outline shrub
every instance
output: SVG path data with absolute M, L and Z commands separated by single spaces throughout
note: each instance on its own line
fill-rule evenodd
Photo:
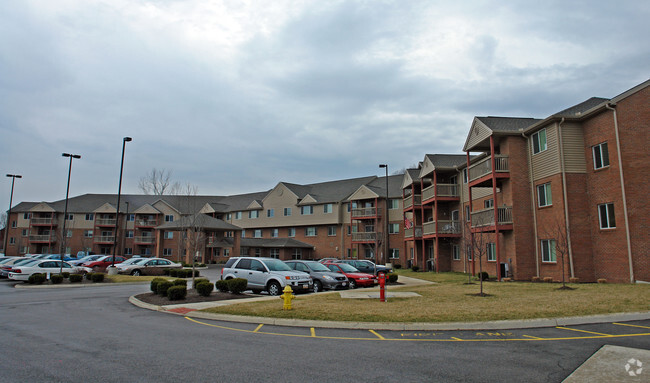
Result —
M 571 277 L 569 280 L 570 283 L 579 283 L 579 278 L 575 277 Z
M 92 275 L 95 273 L 89 272 L 85 274 L 85 278 L 88 280 L 91 280 L 92 279 Z
M 58 284 L 62 283 L 63 279 L 64 279 L 63 275 L 58 274 L 54 274 L 52 275 L 51 275 L 50 279 L 53 285 L 54 284 Z
M 174 277 L 178 277 L 178 271 L 180 270 L 176 269 L 170 269 L 168 273 L 169 276 Z
M 397 282 L 398 278 L 398 275 L 395 273 L 389 273 L 388 276 L 388 281 L 389 283 L 393 283 Z
M 531 278 L 531 281 L 535 283 L 537 283 L 541 281 L 540 277 L 535 276 Z
M 176 280 L 172 281 L 173 285 L 176 286 L 183 286 L 187 288 L 187 280 L 183 279 L 174 279 Z
M 193 288 L 196 288 L 197 285 L 202 282 L 206 282 L 210 283 L 208 279 L 204 278 L 199 278 L 201 279 L 195 279 L 194 282 Z
M 159 295 L 166 296 L 167 294 L 167 290 L 173 286 L 173 283 L 170 281 L 164 280 L 166 281 L 162 281 L 157 284 L 157 292 Z
M 228 285 L 229 291 L 235 294 L 239 294 L 246 290 L 248 281 L 246 279 L 242 278 L 234 278 L 228 280 Z
M 227 292 L 229 291 L 229 287 L 228 280 L 217 280 L 215 283 L 215 288 L 221 292 Z
M 70 272 L 63 272 L 62 274 L 63 278 L 68 279 L 70 275 Z
M 28 283 L 33 284 L 41 284 L 46 280 L 46 276 L 44 274 L 38 273 L 37 273 L 30 275 L 30 277 L 28 279 Z
M 601 279 L 597 279 L 597 283 L 603 284 L 607 283 L 607 280 L 604 278 L 599 278 Z
M 169 269 L 163 269 L 163 275 L 168 276 L 170 275 L 170 271 L 172 270 Z
M 551 277 L 544 277 L 543 280 L 545 283 L 551 283 L 553 282 L 553 278 Z
M 91 278 L 92 282 L 95 283 L 103 282 L 104 280 L 105 274 L 101 273 L 93 273 L 92 277 Z
M 166 279 L 162 278 L 155 278 L 151 281 L 150 285 L 150 289 L 153 293 L 157 293 L 157 285 L 161 282 L 167 281 Z
M 179 285 L 176 285 L 169 287 L 166 292 L 166 294 L 169 300 L 180 300 L 185 299 L 185 298 L 187 294 L 187 290 L 185 286 Z
M 187 278 L 189 273 L 188 274 L 188 270 L 184 269 L 180 269 L 178 270 L 177 271 L 177 277 L 180 278 Z
M 83 276 L 84 275 L 78 274 L 71 274 L 69 277 L 70 282 L 73 283 L 78 283 L 82 282 Z
M 480 280 L 486 281 L 489 280 L 489 276 L 488 272 L 484 271 L 477 273 L 477 278 Z
M 394 267 L 396 269 L 401 269 L 402 267 L 402 265 L 400 264 L 395 264 Z
M 201 281 L 196 286 L 196 290 L 199 295 L 204 296 L 206 297 L 210 295 L 214 288 L 214 285 L 207 281 L 203 280 Z
M 411 269 L 414 273 L 415 272 L 419 271 L 419 266 L 412 266 Z
M 200 271 L 198 270 L 194 270 L 194 277 L 199 277 L 200 275 Z M 191 277 L 191 272 L 190 270 L 189 277 Z

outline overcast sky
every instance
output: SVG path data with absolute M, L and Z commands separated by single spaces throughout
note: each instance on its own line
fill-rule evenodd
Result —
M 650 1 L 400 1 L 166 0 L 23 0 L 0 2 L 0 161 L 4 181 L 0 185 L 0 210 L 8 209 L 11 181 L 4 173 L 23 174 L 14 191 L 14 205 L 21 201 L 51 201 L 65 199 L 68 160 L 60 155 L 65 151 L 83 156 L 73 162 L 70 194 L 117 193 L 122 137 L 134 137 L 126 147 L 123 193 L 138 193 L 138 180 L 154 167 L 171 170 L 175 181 L 197 185 L 199 194 L 226 195 L 268 190 L 279 182 L 308 183 L 383 174 L 378 163 L 388 163 L 390 172 L 416 164 L 427 153 L 459 153 L 474 116 L 490 115 L 543 118 L 593 96 L 612 97 L 650 78 Z

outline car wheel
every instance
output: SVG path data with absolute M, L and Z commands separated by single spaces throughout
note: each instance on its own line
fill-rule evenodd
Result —
M 141 275 L 141 271 L 139 270 L 136 270 L 132 271 L 131 275 L 134 276 L 139 276 Z
M 322 283 L 320 281 L 316 280 L 313 285 L 313 292 L 316 293 L 323 291 Z
M 270 296 L 277 296 L 281 294 L 281 285 L 277 282 L 274 281 L 270 282 L 267 289 Z
M 357 285 L 355 280 L 354 279 L 350 279 L 349 281 L 350 289 L 354 289 L 357 288 Z

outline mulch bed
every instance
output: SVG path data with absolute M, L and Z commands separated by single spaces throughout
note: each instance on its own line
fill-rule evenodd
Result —
M 161 306 L 179 304 L 208 302 L 225 300 L 236 299 L 244 299 L 258 296 L 260 295 L 242 294 L 237 294 L 218 292 L 213 292 L 207 297 L 201 296 L 193 289 L 188 289 L 186 299 L 182 300 L 170 300 L 166 297 L 155 294 L 151 292 L 137 295 L 134 297 L 143 302 L 154 305 Z

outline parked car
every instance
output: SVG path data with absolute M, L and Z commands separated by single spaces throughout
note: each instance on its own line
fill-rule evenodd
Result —
M 36 261 L 32 259 L 27 257 L 10 257 L 0 261 L 0 278 L 8 278 L 8 275 L 13 266 L 17 264 L 25 263 L 25 261 Z
M 73 260 L 67 262 L 74 266 L 79 266 L 83 264 L 84 263 L 91 262 L 97 260 L 102 257 L 105 257 L 102 255 L 88 255 L 79 259 Z
M 162 275 L 162 269 L 182 269 L 182 264 L 173 262 L 162 258 L 132 258 L 116 266 L 119 274 L 129 274 L 134 276 L 147 275 Z
M 118 264 L 126 260 L 126 258 L 121 256 L 115 256 L 107 255 L 99 258 L 95 260 L 90 262 L 86 262 L 81 265 L 82 266 L 93 270 L 94 272 L 105 271 L 107 267 L 113 263 L 113 258 L 115 258 L 114 263 Z
M 354 267 L 346 263 L 324 263 L 331 271 L 345 275 L 348 279 L 350 284 L 350 288 L 365 287 L 372 287 L 378 283 L 377 277 L 371 274 L 363 273 Z
M 339 260 L 338 258 L 329 257 L 327 258 L 323 258 L 317 261 L 320 263 L 335 262 Z
M 316 292 L 322 291 L 325 289 L 329 290 L 334 289 L 345 289 L 349 288 L 349 282 L 346 276 L 339 273 L 334 273 L 327 267 L 319 262 L 303 260 L 292 260 L 284 262 L 294 270 L 301 271 L 309 274 L 314 282 L 313 287 L 313 291 Z
M 270 295 L 275 296 L 282 294 L 284 287 L 289 285 L 294 292 L 309 291 L 313 290 L 313 282 L 310 276 L 303 272 L 293 270 L 286 264 L 278 259 L 270 258 L 246 257 L 236 257 L 228 260 L 221 272 L 221 279 L 225 280 L 233 278 L 242 278 L 248 281 L 247 288 L 256 293 L 266 290 Z
M 77 268 L 70 265 L 69 263 L 55 260 L 36 260 L 36 262 L 23 264 L 23 265 L 15 267 L 9 272 L 9 280 L 27 281 L 32 274 L 39 273 L 45 273 L 58 274 L 60 270 L 67 272 L 74 273 L 79 272 Z
M 50 254 L 40 259 L 62 260 L 61 259 L 61 255 L 59 254 Z M 63 257 L 63 261 L 69 262 L 68 261 L 76 259 L 71 257 L 70 254 L 65 254 Z
M 373 262 L 369 260 L 339 260 L 335 263 L 345 263 L 349 264 L 364 273 L 379 275 L 380 272 L 386 274 L 392 272 L 392 268 L 382 265 L 377 265 Z

